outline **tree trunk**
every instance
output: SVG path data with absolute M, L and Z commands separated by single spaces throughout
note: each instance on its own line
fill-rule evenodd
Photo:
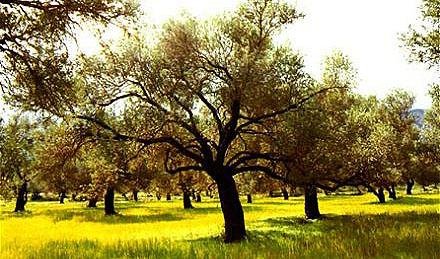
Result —
M 60 204 L 64 204 L 64 199 L 67 198 L 67 197 L 65 192 L 61 192 L 59 195 L 59 200 Z
M 392 198 L 390 199 L 396 200 L 397 198 L 395 190 L 395 188 L 396 187 L 392 186 L 388 188 L 387 189 L 387 190 L 389 194 L 389 198 Z
M 386 199 L 385 201 L 384 189 L 385 188 L 381 187 L 378 189 L 377 196 L 379 200 L 379 203 L 385 203 Z
M 305 203 L 305 214 L 307 219 L 315 219 L 320 218 L 321 214 L 320 215 L 319 208 L 317 194 L 317 190 L 316 186 L 312 185 L 308 185 L 304 187 Z
M 247 194 L 247 203 L 252 203 L 252 195 L 251 194 Z
M 78 201 L 76 200 L 77 194 L 76 193 L 72 193 L 71 196 L 71 200 L 74 201 Z
M 137 190 L 133 190 L 133 200 L 136 202 L 138 202 L 138 191 Z
M 166 199 L 167 201 L 171 201 L 171 194 L 169 193 L 166 194 Z
M 237 191 L 236 184 L 232 176 L 228 175 L 221 171 L 219 175 L 215 178 L 218 188 L 219 195 L 220 201 L 225 223 L 225 242 L 228 243 L 244 240 L 246 233 L 243 210 L 239 199 L 239 195 Z
M 112 187 L 108 187 L 104 196 L 105 211 L 105 215 L 113 215 L 117 214 L 115 210 L 114 203 L 114 190 Z
M 409 179 L 406 184 L 407 184 L 406 189 L 406 194 L 408 195 L 412 195 L 412 189 L 414 185 L 414 181 L 413 179 Z
M 357 192 L 356 196 L 357 195 L 362 195 L 363 193 L 359 186 L 356 186 Z
M 156 193 L 156 197 L 159 202 L 161 199 L 161 194 L 160 193 Z
M 194 200 L 196 200 L 197 199 L 195 190 L 192 190 L 191 193 L 193 201 Z
M 200 192 L 199 194 L 198 192 L 196 195 L 196 202 L 200 203 L 202 201 L 201 196 Z
M 90 208 L 96 208 L 97 206 L 97 201 L 98 201 L 97 197 L 91 197 L 88 202 L 88 203 L 87 207 Z
M 31 196 L 31 201 L 36 201 L 41 199 L 41 196 L 39 192 L 37 191 L 35 192 L 33 192 Z
M 184 209 L 190 209 L 195 208 L 192 206 L 191 199 L 191 192 L 187 190 L 185 190 L 183 194 L 183 201 Z
M 20 187 L 17 194 L 16 205 L 14 211 L 15 212 L 21 212 L 25 211 L 25 205 L 27 201 L 27 182 L 24 182 Z
M 281 190 L 283 195 L 284 200 L 288 200 L 289 198 L 289 194 L 286 188 L 282 188 Z

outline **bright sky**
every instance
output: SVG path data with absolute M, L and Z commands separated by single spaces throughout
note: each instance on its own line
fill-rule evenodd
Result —
M 428 108 L 431 101 L 427 94 L 428 85 L 435 81 L 440 82 L 439 71 L 428 71 L 422 64 L 408 64 L 405 49 L 400 47 L 399 34 L 406 31 L 409 24 L 417 22 L 421 0 L 290 0 L 299 10 L 305 14 L 305 18 L 285 30 L 280 39 L 289 43 L 304 56 L 307 70 L 316 77 L 320 77 L 323 58 L 337 48 L 350 57 L 359 74 L 359 83 L 358 92 L 365 94 L 372 94 L 382 97 L 394 88 L 401 88 L 411 92 L 416 96 L 415 108 Z M 206 18 L 228 11 L 234 10 L 240 2 L 236 0 L 144 0 L 142 6 L 151 21 L 158 24 L 178 15 L 184 10 L 197 17 Z

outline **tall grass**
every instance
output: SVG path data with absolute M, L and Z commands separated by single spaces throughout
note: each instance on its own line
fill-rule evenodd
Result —
M 19 215 L 10 213 L 11 203 L 1 206 L 1 258 L 320 258 L 369 258 L 373 257 L 398 258 L 440 258 L 439 246 L 440 242 L 440 206 L 438 194 L 407 196 L 384 205 L 373 203 L 374 197 L 370 195 L 354 196 L 320 197 L 320 211 L 326 214 L 323 220 L 311 222 L 303 219 L 303 206 L 301 197 L 285 201 L 279 199 L 257 198 L 254 204 L 244 204 L 248 234 L 248 238 L 245 242 L 227 245 L 222 243 L 219 234 L 222 230 L 222 216 L 217 200 L 193 204 L 197 207 L 192 210 L 181 210 L 181 201 L 140 203 L 122 202 L 116 203 L 122 215 L 111 217 L 104 216 L 102 209 L 85 209 L 84 204 L 72 203 L 62 205 L 52 202 L 30 203 L 28 207 L 30 212 Z

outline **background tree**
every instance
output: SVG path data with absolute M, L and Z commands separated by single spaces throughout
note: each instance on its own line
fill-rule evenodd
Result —
M 91 141 L 86 139 L 84 134 L 82 134 L 81 129 L 70 126 L 64 123 L 47 122 L 45 127 L 39 134 L 38 138 L 41 140 L 35 148 L 35 164 L 34 168 L 40 177 L 40 181 L 44 182 L 48 191 L 57 193 L 61 204 L 67 196 L 67 192 L 76 193 L 82 190 L 80 189 L 89 183 L 90 179 L 85 170 L 81 170 L 80 159 L 83 146 L 88 144 Z
M 2 196 L 7 198 L 14 194 L 16 198 L 15 212 L 21 212 L 25 210 L 25 205 L 27 201 L 28 186 L 30 181 L 35 177 L 34 171 L 31 169 L 34 161 L 34 155 L 33 151 L 35 140 L 33 134 L 33 127 L 34 127 L 28 119 L 20 115 L 14 115 L 5 125 L 1 124 L 0 157 L 0 187 Z
M 409 50 L 410 52 L 410 60 L 427 64 L 429 68 L 435 67 L 439 70 L 440 58 L 440 0 L 422 0 L 421 13 L 421 25 L 411 25 L 408 32 L 402 36 L 402 40 Z
M 354 140 L 347 150 L 351 155 L 345 166 L 344 170 L 356 172 L 356 179 L 353 179 L 353 183 L 366 186 L 372 192 L 376 195 L 381 203 L 385 202 L 384 190 L 387 189 L 390 193 L 390 198 L 396 198 L 395 193 L 394 186 L 401 182 L 403 176 L 409 172 L 411 158 L 411 154 L 414 149 L 414 142 L 416 135 L 414 120 L 410 114 L 409 111 L 412 106 L 414 98 L 405 92 L 396 91 L 381 101 L 373 97 L 359 99 L 360 103 L 352 108 L 349 112 L 349 118 L 347 122 L 347 127 L 351 133 L 355 136 Z
M 303 110 L 285 115 L 285 121 L 275 126 L 279 131 L 274 138 L 274 145 L 288 158 L 284 162 L 286 177 L 285 181 L 292 185 L 302 187 L 305 195 L 305 213 L 307 218 L 315 219 L 320 217 L 317 194 L 317 187 L 326 190 L 335 190 L 353 177 L 351 173 L 341 170 L 345 158 L 344 149 L 350 141 L 350 137 L 345 128 L 347 118 L 346 110 L 350 108 L 353 102 L 353 98 L 350 93 L 350 88 L 354 87 L 354 81 L 356 74 L 348 58 L 340 52 L 336 52 L 327 58 L 322 81 L 316 86 L 322 88 L 338 88 L 338 90 L 330 91 L 306 103 Z
M 440 85 L 433 85 L 431 88 L 430 93 L 432 100 L 432 106 L 426 113 L 424 126 L 421 131 L 420 137 L 417 142 L 417 150 L 414 158 L 414 163 L 416 174 L 416 181 L 424 186 L 431 184 L 436 184 L 440 182 Z

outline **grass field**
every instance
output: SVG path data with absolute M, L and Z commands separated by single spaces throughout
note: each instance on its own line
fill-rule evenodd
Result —
M 395 201 L 389 201 L 385 204 L 378 204 L 375 197 L 369 194 L 358 196 L 320 196 L 320 210 L 326 216 L 323 220 L 311 222 L 303 220 L 303 197 L 298 197 L 285 201 L 280 198 L 256 198 L 253 204 L 244 204 L 248 238 L 245 242 L 227 245 L 221 242 L 221 236 L 223 220 L 218 200 L 205 199 L 203 203 L 194 203 L 195 209 L 182 210 L 182 200 L 165 201 L 133 202 L 117 201 L 116 206 L 121 215 L 104 217 L 101 203 L 97 209 L 86 209 L 84 203 L 29 202 L 26 207 L 28 212 L 16 215 L 12 212 L 14 203 L 3 203 L 0 207 L 1 247 L 0 258 L 372 258 L 440 258 L 440 196 L 438 193 L 404 196 Z

